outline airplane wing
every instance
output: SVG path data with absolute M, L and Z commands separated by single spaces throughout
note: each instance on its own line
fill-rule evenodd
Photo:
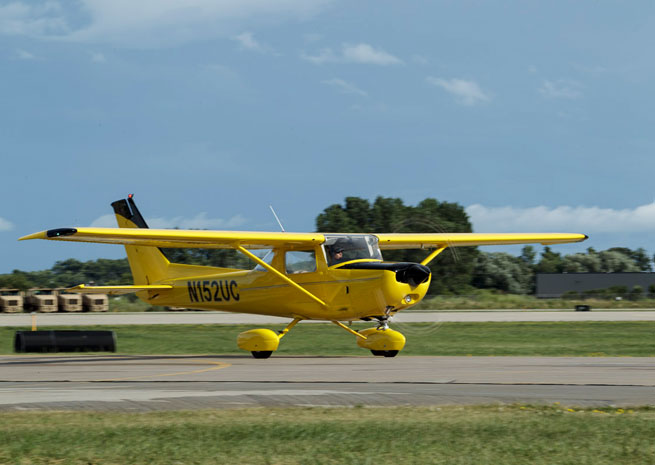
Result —
M 394 234 L 375 234 L 379 239 L 379 249 L 427 249 L 445 247 L 522 244 L 537 243 L 544 245 L 548 245 L 561 243 L 580 242 L 585 240 L 589 237 L 583 234 L 567 233 L 398 233 Z
M 257 232 L 194 230 L 127 228 L 84 228 L 65 228 L 43 231 L 22 237 L 18 240 L 41 239 L 131 245 L 136 245 L 169 248 L 218 248 L 233 249 L 239 246 L 249 249 L 271 248 L 278 246 L 294 248 L 312 247 L 325 241 L 324 234 L 314 233 Z
M 298 249 L 312 247 L 325 241 L 324 233 L 261 232 L 161 229 L 130 228 L 94 228 L 85 227 L 54 229 L 43 231 L 22 237 L 18 240 L 39 239 L 69 241 L 180 248 L 214 248 L 234 249 L 241 246 L 247 249 L 271 248 L 281 246 Z M 565 233 L 381 233 L 375 234 L 379 239 L 380 249 L 428 249 L 444 247 L 521 244 L 538 243 L 545 245 L 583 241 L 589 237 L 583 234 Z

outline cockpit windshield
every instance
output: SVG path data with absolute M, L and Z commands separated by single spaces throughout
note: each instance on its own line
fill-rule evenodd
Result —
M 326 240 L 323 244 L 329 267 L 347 261 L 359 259 L 374 259 L 381 260 L 382 258 L 378 244 L 378 237 L 371 235 L 329 235 L 325 234 Z

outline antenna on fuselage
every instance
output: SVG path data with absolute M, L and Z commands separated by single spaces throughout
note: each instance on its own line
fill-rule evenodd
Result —
M 269 205 L 269 207 L 273 214 L 280 227 L 282 232 L 286 232 L 281 222 L 274 209 L 272 205 Z
M 282 232 L 286 232 L 272 205 L 268 205 L 280 227 Z M 268 250 L 268 251 L 262 259 L 262 260 L 266 261 L 266 260 L 272 252 L 272 250 Z M 261 268 L 264 269 L 260 265 L 256 265 L 254 269 L 256 270 Z

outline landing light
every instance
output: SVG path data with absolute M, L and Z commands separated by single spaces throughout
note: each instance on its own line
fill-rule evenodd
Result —
M 410 295 L 406 295 L 404 298 L 404 299 L 406 303 L 410 303 L 412 300 L 411 296 Z

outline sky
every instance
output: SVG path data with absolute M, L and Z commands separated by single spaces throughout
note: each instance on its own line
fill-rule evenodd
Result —
M 287 231 L 314 231 L 317 214 L 348 196 L 400 198 L 409 206 L 429 197 L 464 205 L 476 232 L 579 232 L 591 236 L 585 243 L 555 246 L 563 254 L 621 246 L 655 251 L 650 239 L 655 229 L 655 195 L 651 186 L 655 170 L 655 61 L 651 58 L 655 36 L 655 3 L 648 1 L 508 1 L 172 0 L 0 0 L 0 273 L 49 269 L 57 260 L 124 257 L 122 246 L 16 240 L 21 236 L 46 229 L 79 226 L 114 226 L 110 203 L 132 193 L 150 226 L 244 230 L 278 230 L 268 205 L 273 205 Z M 519 253 L 516 248 L 484 249 Z

